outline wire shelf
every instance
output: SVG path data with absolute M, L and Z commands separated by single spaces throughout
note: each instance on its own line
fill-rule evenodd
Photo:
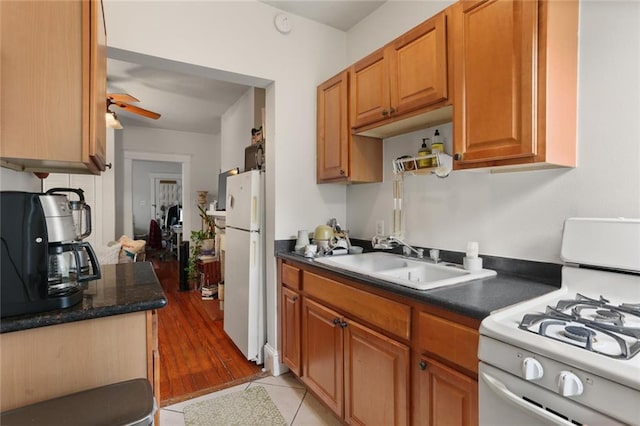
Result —
M 401 157 L 392 161 L 394 174 L 406 173 L 410 173 L 414 175 L 424 175 L 434 173 L 436 168 L 441 165 L 437 154 L 428 154 L 430 155 L 419 157 Z M 419 162 L 425 160 L 429 160 L 430 164 L 433 160 L 434 158 L 437 163 L 435 166 L 425 167 L 419 167 Z

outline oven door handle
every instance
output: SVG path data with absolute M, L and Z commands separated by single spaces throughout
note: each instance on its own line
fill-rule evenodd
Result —
M 525 411 L 527 411 L 548 422 L 562 426 L 574 426 L 574 424 L 563 419 L 541 408 L 531 404 L 523 400 L 507 388 L 505 384 L 485 372 L 481 372 L 480 376 L 493 392 L 502 399 L 512 404 Z

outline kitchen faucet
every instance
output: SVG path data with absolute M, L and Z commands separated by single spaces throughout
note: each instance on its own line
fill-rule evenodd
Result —
M 372 245 L 374 249 L 391 249 L 399 245 L 403 245 L 403 254 L 406 256 L 410 256 L 411 252 L 416 253 L 416 258 L 422 259 L 424 255 L 423 253 L 423 249 L 417 249 L 395 236 L 382 237 L 380 236 L 374 236 L 372 241 Z

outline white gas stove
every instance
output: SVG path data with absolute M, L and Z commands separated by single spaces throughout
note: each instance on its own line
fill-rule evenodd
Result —
M 559 290 L 494 313 L 482 322 L 479 349 L 480 424 L 493 426 L 502 424 L 535 425 L 556 424 L 567 425 L 584 424 L 599 425 L 622 424 L 640 424 L 640 220 L 608 219 L 568 219 L 565 224 L 561 256 L 565 262 L 562 273 L 562 285 Z

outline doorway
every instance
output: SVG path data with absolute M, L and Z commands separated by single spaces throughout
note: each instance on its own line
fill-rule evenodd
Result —
M 124 235 L 134 236 L 134 219 L 135 211 L 139 211 L 139 214 L 149 218 L 143 228 L 141 224 L 139 229 L 144 233 L 148 231 L 148 227 L 151 216 L 151 206 L 152 202 L 148 202 L 143 206 L 139 206 L 140 202 L 134 204 L 134 163 L 140 168 L 145 162 L 150 163 L 158 162 L 175 164 L 180 170 L 179 174 L 181 181 L 181 193 L 183 209 L 183 229 L 190 229 L 191 218 L 192 210 L 188 202 L 185 202 L 185 194 L 191 193 L 191 157 L 187 155 L 179 155 L 144 152 L 125 151 L 124 156 L 123 179 L 123 219 Z M 143 185 L 144 197 L 150 199 L 149 183 L 149 179 L 145 177 Z M 171 173 L 175 173 L 175 168 Z
M 159 226 L 163 229 L 169 208 L 176 205 L 182 204 L 182 163 L 167 161 L 134 160 L 132 164 L 132 206 L 133 232 L 136 239 L 143 239 L 149 231 L 151 220 L 156 220 Z
M 181 211 L 182 203 L 182 182 L 181 175 L 175 174 L 152 173 L 149 176 L 151 191 L 151 217 L 157 221 L 163 231 L 166 231 L 171 226 L 179 224 L 182 219 L 177 213 Z M 174 207 L 177 207 L 177 211 L 173 212 Z

